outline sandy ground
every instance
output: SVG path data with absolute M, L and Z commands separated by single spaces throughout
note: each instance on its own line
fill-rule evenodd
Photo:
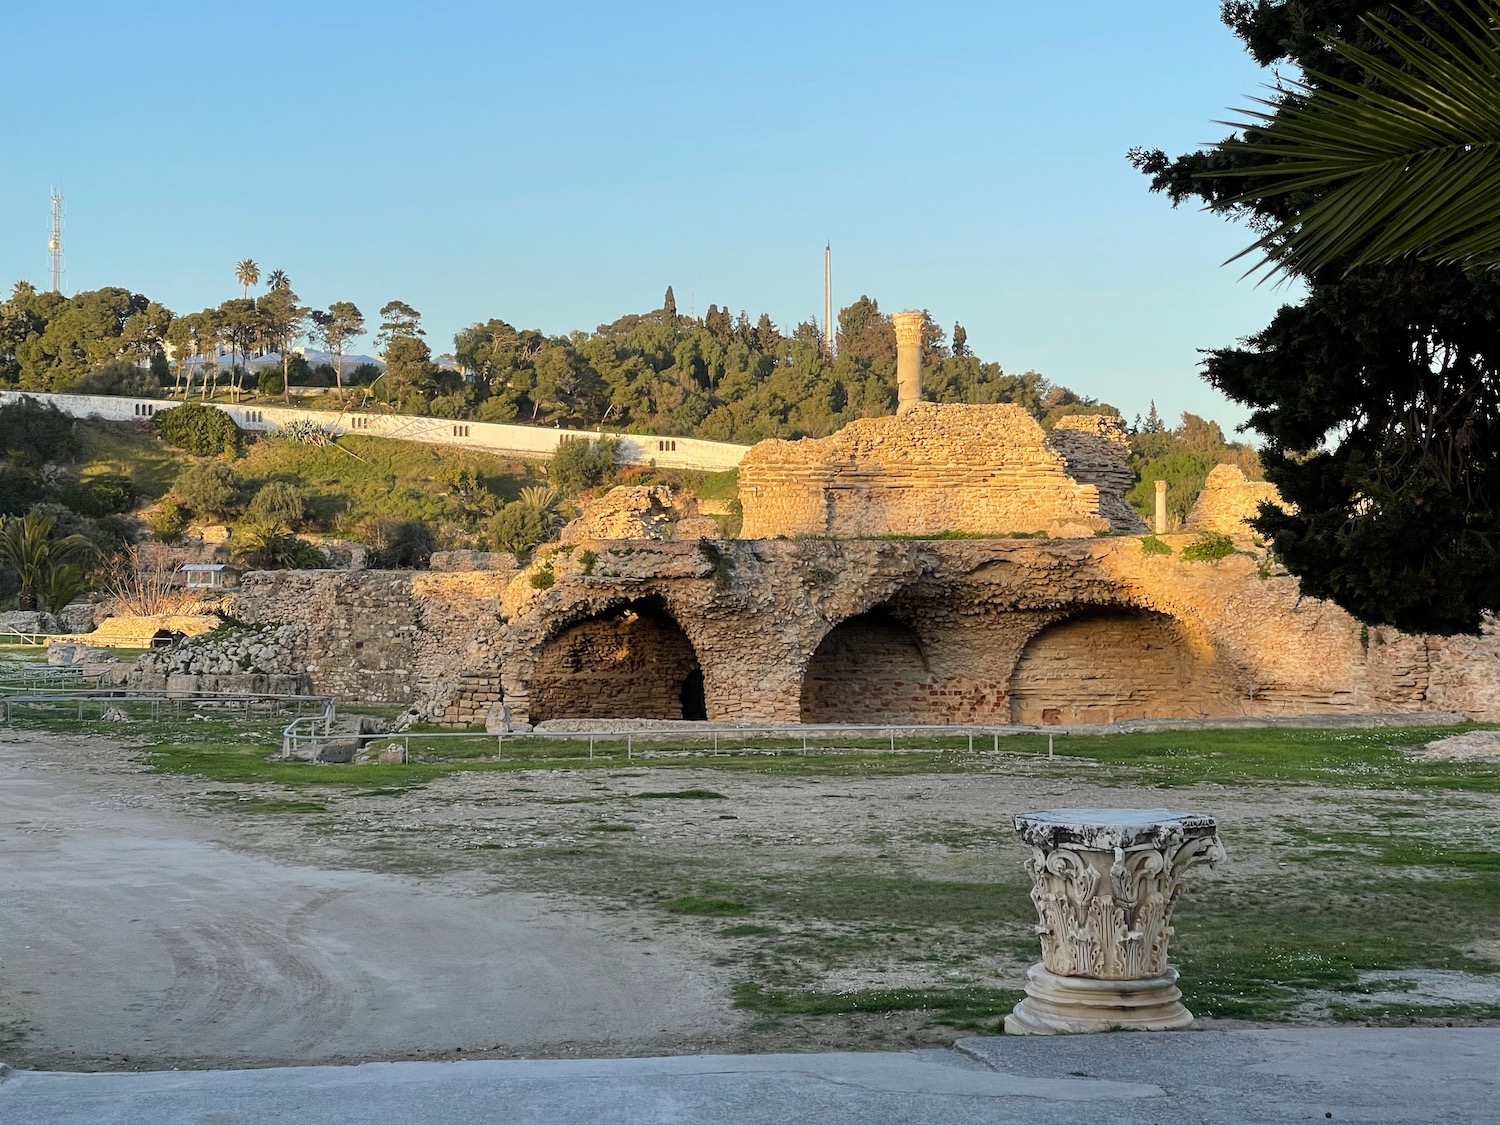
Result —
M 335 1061 L 447 1054 L 464 1047 L 493 1052 L 543 1043 L 583 1051 L 602 1041 L 622 1047 L 724 1032 L 729 1020 L 719 975 L 607 917 L 530 893 L 481 894 L 461 875 L 432 882 L 390 874 L 336 870 L 238 853 L 213 838 L 220 834 L 193 818 L 172 815 L 153 774 L 109 771 L 89 762 L 109 747 L 96 741 L 89 756 L 55 736 L 16 737 L 7 732 L 0 739 L 0 1016 L 23 1035 L 2 1054 L 16 1065 L 66 1067 Z
M 814 989 L 971 986 L 1015 989 L 1034 954 L 1023 889 L 1014 917 L 976 926 L 886 925 L 882 902 L 838 912 L 787 909 L 746 919 L 685 918 L 660 909 L 673 894 L 732 894 L 736 878 L 816 891 L 849 874 L 970 884 L 1025 884 L 1009 814 L 1033 807 L 1164 805 L 1217 815 L 1231 856 L 1226 869 L 1194 872 L 1195 883 L 1273 876 L 1302 844 L 1285 826 L 1350 825 L 1411 800 L 1405 792 L 1211 785 L 1147 791 L 1118 785 L 1088 762 L 1004 757 L 982 772 L 901 776 L 793 776 L 687 767 L 454 773 L 413 791 L 298 792 L 153 773 L 120 741 L 0 730 L 0 1059 L 37 1069 L 123 1069 L 435 1058 L 866 1049 L 944 1041 L 919 1012 L 764 1021 L 730 1006 L 734 983 L 779 974 Z M 256 798 L 314 798 L 327 808 L 311 814 L 250 812 Z M 1500 823 L 1500 798 L 1466 798 L 1465 824 Z M 659 799 L 652 792 L 708 788 L 723 799 Z

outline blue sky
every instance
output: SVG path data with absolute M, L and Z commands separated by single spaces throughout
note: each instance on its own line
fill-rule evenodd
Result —
M 489 316 L 558 333 L 656 307 L 671 283 L 682 311 L 716 302 L 788 325 L 822 312 L 822 245 L 833 242 L 836 305 L 868 292 L 887 310 L 925 306 L 944 326 L 962 322 L 977 353 L 1143 414 L 1151 398 L 1168 418 L 1188 409 L 1234 425 L 1244 416 L 1197 378 L 1198 352 L 1256 331 L 1294 292 L 1238 279 L 1242 268 L 1220 264 L 1250 240 L 1246 230 L 1150 194 L 1124 155 L 1133 144 L 1183 151 L 1228 132 L 1214 124 L 1267 80 L 1217 19 L 1219 0 L 818 4 L 391 3 L 106 4 L 55 0 L 6 13 L 8 158 L 0 168 L 0 280 L 47 282 L 48 192 L 55 183 L 66 196 L 66 291 L 123 284 L 185 312 L 237 295 L 233 265 L 244 256 L 287 272 L 305 302 L 355 301 L 369 316 L 394 297 L 418 307 L 436 351 L 448 350 L 455 330 Z

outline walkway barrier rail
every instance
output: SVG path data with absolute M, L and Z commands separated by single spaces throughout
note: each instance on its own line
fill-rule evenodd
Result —
M 160 718 L 163 711 L 170 706 L 179 715 L 184 708 L 238 711 L 247 719 L 259 711 L 267 715 L 279 715 L 293 709 L 299 716 L 305 710 L 314 710 L 319 717 L 332 715 L 333 698 L 322 695 L 291 695 L 268 693 L 142 691 L 125 685 L 112 688 L 92 687 L 78 691 L 0 692 L 0 721 L 7 725 L 11 723 L 18 710 L 26 708 L 56 710 L 62 707 L 73 708 L 79 721 L 86 719 L 86 704 L 97 709 L 96 719 L 113 706 L 150 704 L 152 720 Z
M 497 732 L 439 730 L 366 733 L 332 731 L 331 717 L 327 721 L 308 716 L 296 719 L 283 730 L 281 758 L 317 758 L 323 745 L 357 739 L 363 745 L 382 743 L 401 747 L 403 761 L 410 762 L 414 743 L 420 748 L 431 746 L 435 760 L 479 759 L 546 762 L 550 760 L 683 758 L 707 756 L 784 754 L 933 752 L 938 749 L 999 752 L 1003 736 L 1048 734 L 1048 755 L 1053 754 L 1053 730 L 1023 725 L 980 726 L 968 725 L 921 726 L 909 724 L 740 725 L 697 723 L 618 730 L 568 731 L 546 730 Z M 558 753 L 553 747 L 573 747 L 577 751 Z M 933 745 L 936 740 L 950 740 L 954 746 Z

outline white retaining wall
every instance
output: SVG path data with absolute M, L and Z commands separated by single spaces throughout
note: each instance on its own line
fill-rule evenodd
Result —
M 356 434 L 429 443 L 534 458 L 550 458 L 562 438 L 611 436 L 620 439 L 620 463 L 679 469 L 717 471 L 735 469 L 750 447 L 689 438 L 577 431 L 531 426 L 451 420 L 396 414 L 346 413 L 281 407 L 211 403 L 228 414 L 246 432 L 271 432 L 294 420 L 307 419 L 336 435 Z M 65 413 L 78 418 L 96 417 L 111 421 L 136 421 L 148 419 L 158 412 L 181 404 L 179 400 L 11 391 L 0 391 L 0 405 L 27 397 L 56 406 Z

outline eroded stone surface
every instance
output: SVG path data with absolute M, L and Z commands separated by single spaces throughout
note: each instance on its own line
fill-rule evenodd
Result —
M 916 403 L 898 417 L 856 420 L 828 438 L 796 441 L 772 440 L 756 444 L 741 463 L 739 480 L 746 538 L 811 535 L 831 536 L 1045 533 L 1068 537 L 1090 536 L 1097 531 L 1144 532 L 1145 525 L 1125 504 L 1121 495 L 1132 477 L 1125 459 L 1128 449 L 1117 420 L 1088 416 L 1047 435 L 1024 409 L 1011 405 L 964 406 Z

